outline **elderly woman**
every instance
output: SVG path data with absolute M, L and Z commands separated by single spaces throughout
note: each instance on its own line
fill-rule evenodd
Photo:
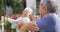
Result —
M 18 30 L 19 29 L 20 31 L 21 26 L 25 24 L 26 23 L 30 22 L 29 14 L 30 15 L 31 15 L 33 11 L 32 10 L 31 8 L 25 8 L 21 17 L 18 17 L 16 20 L 9 18 L 6 19 L 11 23 L 12 23 L 12 28 L 16 28 L 17 24 L 19 23 L 18 27 L 19 26 L 17 29 Z M 17 32 L 18 32 L 18 31 L 17 30 Z
M 32 13 L 32 9 L 30 8 L 25 8 L 25 10 L 23 12 L 22 16 L 22 20 L 19 22 L 18 27 L 20 31 L 21 32 L 28 32 L 24 29 L 21 29 L 22 26 L 27 23 L 30 22 L 30 18 L 29 17 Z

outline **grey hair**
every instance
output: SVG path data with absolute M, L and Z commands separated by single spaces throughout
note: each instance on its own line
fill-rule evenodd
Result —
M 56 0 L 52 1 L 54 0 L 41 0 L 40 4 L 41 3 L 44 7 L 45 5 L 50 13 L 55 13 L 57 9 L 57 5 L 55 1 Z
M 23 10 L 28 10 L 30 13 L 31 15 L 33 12 L 32 8 L 27 7 Z

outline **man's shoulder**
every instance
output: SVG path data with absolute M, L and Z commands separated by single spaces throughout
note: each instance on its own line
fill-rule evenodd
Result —
M 42 18 L 36 19 L 39 23 L 41 21 L 46 21 L 47 20 L 48 21 L 53 19 L 54 18 L 53 15 L 47 14 L 49 15 L 47 15 Z
M 48 15 L 42 18 L 42 21 L 49 22 L 55 22 L 56 20 L 56 19 L 55 15 L 51 14 Z
M 53 17 L 53 15 L 49 15 L 51 14 L 45 16 L 41 19 L 49 19 Z
M 37 19 L 37 22 L 42 22 L 40 21 L 45 22 L 55 22 L 56 20 L 55 15 L 53 14 L 49 14 L 40 19 Z

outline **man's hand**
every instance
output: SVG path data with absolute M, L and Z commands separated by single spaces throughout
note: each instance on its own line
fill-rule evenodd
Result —
M 23 21 L 20 21 L 18 24 L 18 29 L 19 29 L 24 25 Z
M 36 22 L 30 22 L 25 24 L 20 28 L 23 29 L 34 31 L 39 31 L 39 27 L 37 26 Z

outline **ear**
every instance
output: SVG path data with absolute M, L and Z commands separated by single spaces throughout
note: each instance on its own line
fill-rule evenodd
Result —
M 44 9 L 45 9 L 45 12 L 49 11 L 48 10 L 46 6 Z

